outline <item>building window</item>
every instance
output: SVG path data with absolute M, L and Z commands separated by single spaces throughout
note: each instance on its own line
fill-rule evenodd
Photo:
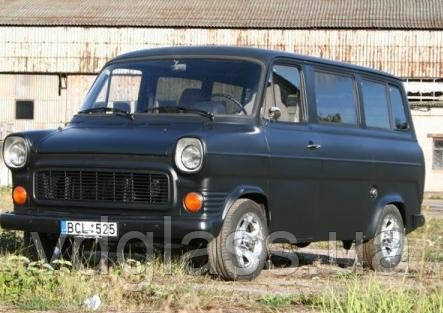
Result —
M 443 138 L 435 138 L 434 141 L 433 161 L 433 168 L 436 169 L 443 169 Z
M 34 101 L 32 100 L 17 100 L 16 103 L 16 119 L 33 119 L 34 117 Z
M 404 86 L 407 93 L 408 101 L 413 105 L 419 103 L 430 103 L 443 100 L 443 78 L 406 78 L 404 82 Z

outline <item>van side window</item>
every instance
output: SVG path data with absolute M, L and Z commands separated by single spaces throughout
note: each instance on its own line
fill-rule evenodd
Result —
M 301 98 L 301 80 L 300 71 L 296 66 L 278 65 L 273 66 L 272 79 L 272 84 L 269 84 L 266 91 L 266 103 L 267 110 L 264 115 L 269 118 L 269 108 L 272 104 L 280 109 L 281 115 L 278 121 L 289 122 L 293 122 L 297 123 L 302 121 Z
M 326 122 L 331 123 L 356 125 L 357 121 L 356 106 L 356 102 L 354 88 L 354 79 L 350 76 L 320 72 L 315 72 L 315 94 L 318 118 L 319 122 Z
M 400 89 L 397 87 L 390 85 L 389 86 L 390 99 L 391 103 L 392 111 L 394 126 L 395 129 L 400 130 L 404 130 L 409 128 L 409 126 L 406 118 L 404 104 Z
M 366 80 L 362 80 L 361 84 L 363 103 L 364 112 L 366 124 L 369 127 L 391 129 L 390 123 L 388 105 L 386 90 L 386 85 L 382 83 L 378 83 L 371 81 Z

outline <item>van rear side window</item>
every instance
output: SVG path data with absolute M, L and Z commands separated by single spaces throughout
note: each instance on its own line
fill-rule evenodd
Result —
M 331 123 L 356 125 L 357 121 L 356 106 L 356 102 L 354 88 L 354 81 L 351 76 L 341 75 L 322 72 L 315 72 L 315 93 L 318 118 L 319 122 L 327 122 Z
M 399 88 L 395 87 L 396 86 L 389 85 L 389 90 L 392 109 L 393 119 L 395 129 L 400 130 L 405 130 L 409 128 L 409 125 L 406 118 L 404 105 L 402 96 Z
M 364 112 L 366 124 L 369 127 L 381 128 L 390 129 L 390 123 L 389 116 L 388 103 L 385 84 L 375 82 L 366 80 L 362 80 L 361 84 L 363 103 Z

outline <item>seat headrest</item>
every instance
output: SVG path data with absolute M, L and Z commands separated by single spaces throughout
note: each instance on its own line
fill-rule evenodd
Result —
M 208 100 L 204 97 L 202 90 L 197 88 L 186 88 L 182 93 L 179 100 L 179 105 L 182 106 L 186 106 L 196 102 L 204 101 Z
M 122 110 L 127 112 L 131 112 L 131 108 L 129 103 L 125 101 L 117 101 L 113 102 L 113 107 L 116 109 Z

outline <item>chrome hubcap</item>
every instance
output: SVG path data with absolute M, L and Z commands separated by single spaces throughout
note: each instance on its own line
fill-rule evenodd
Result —
M 397 256 L 401 255 L 402 249 L 402 239 L 403 233 L 398 221 L 396 217 L 392 215 L 388 215 L 384 218 L 383 222 L 380 235 L 381 251 L 384 258 L 388 261 L 392 261 Z
M 256 214 L 252 213 L 247 213 L 242 217 L 237 225 L 234 237 L 234 248 L 235 254 L 239 267 L 244 268 L 253 267 L 257 266 L 264 248 L 262 228 L 260 222 L 260 220 Z

